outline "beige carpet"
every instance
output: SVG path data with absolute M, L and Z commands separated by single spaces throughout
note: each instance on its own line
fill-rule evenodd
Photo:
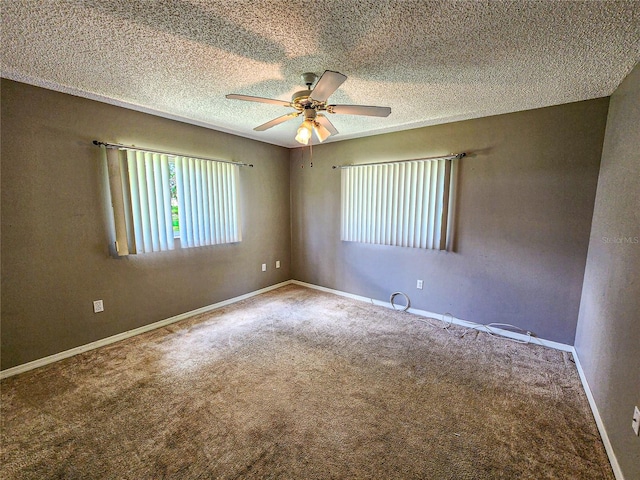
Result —
M 532 345 L 525 345 L 456 327 L 445 330 L 437 320 L 431 326 L 415 316 L 291 285 L 212 312 L 5 380 L 1 383 L 2 447 L 1 479 L 174 479 L 243 478 L 322 479 L 614 479 L 570 354 Z

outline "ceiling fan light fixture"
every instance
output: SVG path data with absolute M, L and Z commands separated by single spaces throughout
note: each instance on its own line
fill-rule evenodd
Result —
M 297 131 L 297 134 L 295 138 L 296 141 L 304 145 L 307 145 L 312 135 L 312 131 L 313 125 L 311 120 L 304 120 L 300 126 Z
M 326 128 L 322 125 L 316 121 L 314 121 L 313 124 L 313 128 L 319 141 L 322 142 L 331 135 L 331 132 Z

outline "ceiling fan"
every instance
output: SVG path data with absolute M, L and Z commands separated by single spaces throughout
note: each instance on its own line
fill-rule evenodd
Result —
M 386 117 L 391 113 L 391 107 L 356 105 L 337 105 L 327 104 L 328 99 L 348 77 L 336 71 L 326 70 L 317 82 L 313 90 L 311 87 L 318 77 L 312 72 L 303 73 L 301 77 L 307 88 L 294 93 L 290 102 L 282 100 L 235 94 L 228 94 L 225 98 L 271 104 L 294 108 L 295 111 L 276 118 L 254 128 L 255 131 L 263 131 L 304 114 L 304 119 L 298 130 L 295 138 L 299 143 L 307 145 L 314 131 L 320 143 L 331 135 L 339 132 L 322 112 L 333 114 L 344 114 Z

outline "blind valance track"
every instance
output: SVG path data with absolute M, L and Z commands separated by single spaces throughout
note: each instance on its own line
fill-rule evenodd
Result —
M 109 149 L 116 149 L 121 150 L 136 151 L 166 155 L 170 157 L 184 157 L 191 158 L 192 156 L 183 154 L 164 151 L 140 147 L 118 144 L 109 143 L 96 140 L 93 140 L 93 144 L 97 146 L 103 146 Z M 197 159 L 223 163 L 227 163 L 239 166 L 253 167 L 253 164 L 217 159 L 209 158 L 198 156 Z

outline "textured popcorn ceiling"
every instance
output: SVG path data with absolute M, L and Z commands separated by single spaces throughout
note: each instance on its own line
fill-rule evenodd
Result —
M 252 128 L 292 110 L 283 107 L 225 99 L 227 92 L 289 100 L 292 93 L 301 87 L 300 73 L 337 70 L 349 78 L 330 99 L 330 103 L 391 106 L 392 114 L 387 118 L 341 115 L 329 117 L 340 132 L 331 141 L 571 102 L 610 95 L 640 58 L 640 1 L 423 1 L 343 0 L 146 0 L 2 0 L 2 76 L 8 78 L 193 123 L 283 146 L 300 146 L 293 139 L 299 120 L 293 120 L 261 133 Z

